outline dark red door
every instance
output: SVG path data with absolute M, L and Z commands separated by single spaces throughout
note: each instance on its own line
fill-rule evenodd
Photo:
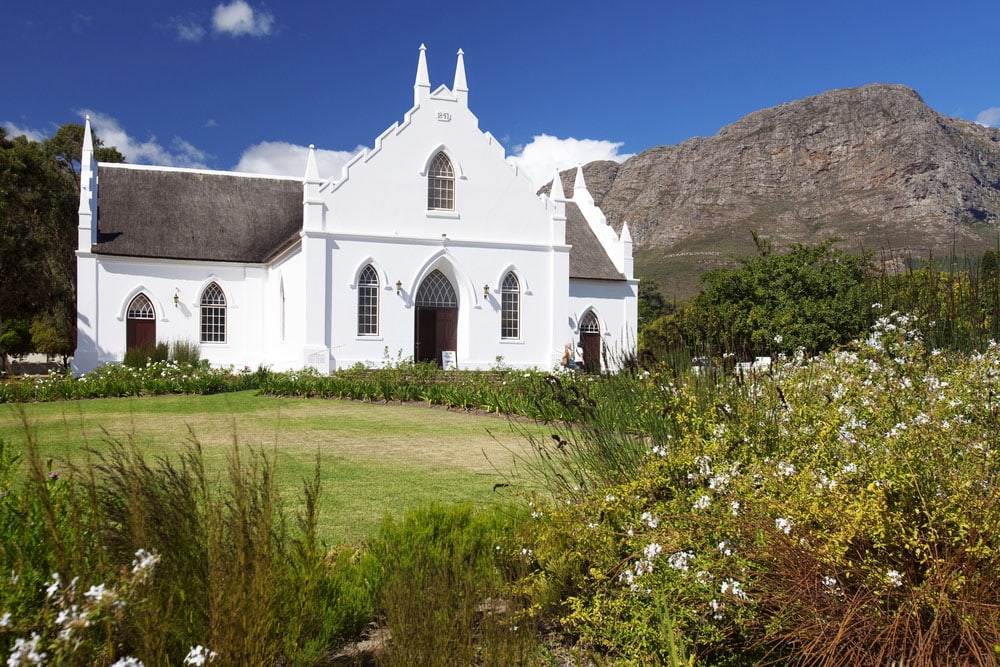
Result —
M 436 356 L 437 332 L 437 322 L 436 309 L 416 307 L 415 336 L 415 345 L 414 358 L 416 362 L 434 361 Z
M 416 307 L 414 359 L 419 362 L 430 361 L 442 365 L 441 352 L 448 350 L 455 351 L 457 343 L 457 308 L 446 308 Z
M 584 354 L 584 367 L 587 372 L 594 373 L 600 373 L 601 367 L 601 338 L 599 333 L 591 333 L 585 332 L 581 334 L 583 344 Z

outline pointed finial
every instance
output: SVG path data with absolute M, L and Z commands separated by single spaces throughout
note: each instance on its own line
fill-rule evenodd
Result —
M 85 123 L 83 143 L 83 151 L 88 151 L 93 152 L 92 134 L 89 113 L 85 117 Z
M 464 58 L 464 51 L 460 48 L 457 53 L 457 62 L 453 88 L 453 92 L 460 101 L 467 106 L 468 98 L 468 88 L 465 69 Z
M 315 181 L 320 179 L 315 153 L 315 148 L 313 144 L 309 144 L 309 148 L 307 162 L 305 173 L 305 179 L 308 180 Z
M 582 165 L 578 165 L 576 172 L 574 187 L 574 193 L 578 190 L 587 190 L 582 169 Z
M 560 173 L 558 167 L 556 167 L 552 184 L 550 198 L 555 201 L 565 201 L 565 196 Z
M 632 239 L 629 228 L 628 222 L 624 220 L 621 232 L 619 238 L 620 242 L 625 243 L 632 243 Z
M 414 106 L 419 105 L 421 99 L 430 93 L 430 84 L 426 56 L 426 48 L 424 44 L 421 44 L 414 88 Z

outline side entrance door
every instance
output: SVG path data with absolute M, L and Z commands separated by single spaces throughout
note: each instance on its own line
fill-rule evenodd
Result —
M 592 311 L 587 313 L 581 322 L 580 329 L 580 335 L 584 352 L 584 367 L 587 372 L 592 373 L 600 373 L 601 369 L 601 345 L 600 326 L 597 318 Z
M 133 299 L 128 308 L 126 322 L 126 349 L 132 349 L 138 347 L 154 347 L 156 342 L 156 327 L 155 312 L 149 298 L 143 294 L 139 294 Z

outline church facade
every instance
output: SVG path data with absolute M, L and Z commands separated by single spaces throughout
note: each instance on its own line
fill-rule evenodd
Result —
M 588 192 L 579 167 L 572 193 L 564 189 L 557 172 L 550 195 L 536 195 L 529 179 L 506 160 L 504 149 L 469 110 L 464 55 L 459 50 L 453 86 L 431 89 L 424 48 L 420 48 L 412 108 L 332 178 L 320 179 L 312 146 L 301 178 L 274 177 L 228 172 L 95 163 L 88 119 L 82 161 L 78 250 L 78 336 L 73 370 L 82 374 L 104 363 L 120 362 L 129 347 L 179 340 L 198 343 L 202 358 L 218 366 L 266 366 L 278 371 L 312 367 L 323 373 L 361 363 L 372 367 L 409 358 L 460 368 L 551 368 L 558 365 L 565 345 L 582 342 L 590 370 L 615 370 L 623 354 L 635 351 L 638 282 L 633 276 L 632 243 L 626 223 L 617 235 Z

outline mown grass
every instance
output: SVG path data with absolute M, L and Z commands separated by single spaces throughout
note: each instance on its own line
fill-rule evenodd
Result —
M 234 440 L 275 454 L 277 485 L 292 511 L 300 508 L 302 479 L 311 478 L 318 453 L 321 463 L 320 538 L 330 543 L 361 540 L 370 534 L 385 514 L 401 518 L 407 510 L 434 502 L 489 505 L 503 498 L 493 485 L 511 481 L 514 454 L 523 448 L 524 433 L 542 433 L 541 427 L 499 418 L 414 405 L 378 404 L 349 401 L 264 397 L 248 391 L 201 396 L 165 396 L 89 400 L 0 406 L 0 438 L 16 448 L 25 446 L 28 428 L 34 434 L 41 457 L 53 459 L 56 470 L 68 463 L 85 463 L 89 450 L 105 451 L 111 441 L 132 441 L 147 455 L 176 458 L 196 439 L 202 446 L 209 475 L 222 475 Z

